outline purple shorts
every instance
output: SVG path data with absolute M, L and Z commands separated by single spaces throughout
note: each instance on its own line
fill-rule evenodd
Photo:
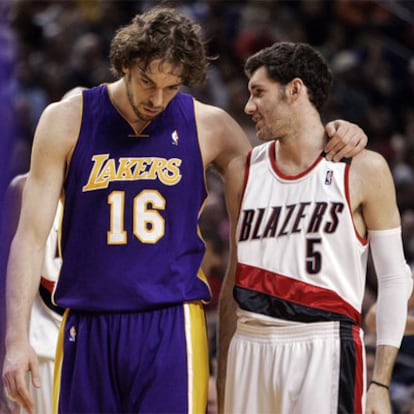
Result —
M 184 304 L 148 312 L 99 314 L 69 310 L 64 315 L 57 348 L 54 393 L 54 408 L 58 407 L 58 414 L 125 413 L 206 413 L 208 385 L 208 351 L 206 326 L 203 305 L 197 302 Z

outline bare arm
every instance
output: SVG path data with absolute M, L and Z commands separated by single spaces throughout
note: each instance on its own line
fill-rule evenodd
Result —
M 236 327 L 236 314 L 237 306 L 233 296 L 233 291 L 236 262 L 236 255 L 234 241 L 232 241 L 230 249 L 230 262 L 223 283 L 219 299 L 218 343 L 218 362 L 217 385 L 218 409 L 219 413 L 224 413 L 224 406 L 225 386 L 227 362 L 228 349 Z
M 17 226 L 20 213 L 22 194 L 25 182 L 27 178 L 27 174 L 15 176 L 9 184 L 6 191 L 4 202 L 4 216 L 2 221 L 4 232 L 4 238 L 5 236 L 4 244 L 6 249 L 5 253 L 7 256 L 11 241 L 16 231 Z M 4 402 L 4 406 L 5 413 L 10 413 L 18 410 L 18 407 L 5 401 Z M 5 397 L 3 390 L 3 382 L 0 386 L 1 392 L 0 401 Z M 2 312 L 5 312 L 5 303 L 1 301 Z M 0 411 L 2 413 L 1 407 L 3 407 L 0 402 Z M 5 410 L 7 406 L 9 409 Z
M 237 242 L 235 233 L 244 178 L 245 164 L 245 156 L 234 161 L 233 165 L 227 170 L 227 176 L 225 179 L 225 190 L 227 207 L 230 223 L 230 243 L 229 260 L 219 299 L 218 343 L 218 369 L 217 384 L 218 408 L 220 413 L 224 413 L 224 405 L 225 385 L 227 362 L 228 349 L 236 327 L 236 315 L 237 305 L 233 295 L 233 289 L 235 281 L 235 274 L 237 262 Z
M 385 160 L 381 155 L 368 151 L 364 151 L 353 160 L 350 177 L 351 181 L 351 199 L 354 212 L 354 220 L 359 231 L 363 234 L 365 230 L 370 231 L 382 231 L 396 229 L 400 226 L 400 219 L 392 176 Z M 396 297 L 392 312 L 380 305 L 378 311 L 381 316 L 382 329 L 384 333 L 391 332 L 395 326 L 402 326 L 399 332 L 386 336 L 395 338 L 391 341 L 377 345 L 375 362 L 372 379 L 382 384 L 389 385 L 398 350 L 397 342 L 402 338 L 406 315 L 406 302 L 400 300 Z M 401 259 L 395 264 L 394 246 L 389 245 L 388 251 L 383 251 L 379 262 L 378 257 L 378 252 L 373 252 L 374 263 L 378 279 L 379 289 L 379 301 L 387 295 L 400 295 L 407 300 L 407 292 L 400 292 L 406 287 L 405 281 L 408 277 L 401 243 L 398 254 Z M 368 387 L 367 400 L 367 414 L 380 413 L 391 413 L 391 407 L 388 390 L 384 387 L 372 384 Z M 397 269 L 394 276 L 393 269 Z M 392 270 L 391 275 L 387 273 Z M 385 300 L 389 301 L 390 297 Z
M 236 317 L 236 304 L 233 298 L 234 273 L 236 265 L 236 253 L 235 230 L 244 176 L 244 169 L 246 156 L 251 147 L 246 136 L 240 127 L 228 114 L 217 108 L 199 104 L 200 140 L 205 166 L 213 164 L 224 180 L 226 203 L 230 224 L 230 257 L 224 282 L 221 291 L 219 301 L 218 346 L 218 374 L 217 383 L 219 411 L 223 412 L 224 391 L 227 355 L 227 350 L 235 329 Z
M 11 246 L 7 271 L 6 302 L 7 322 L 5 343 L 6 351 L 3 369 L 3 379 L 8 395 L 31 414 L 33 409 L 33 401 L 28 391 L 25 378 L 27 372 L 31 371 L 33 386 L 40 386 L 37 358 L 29 343 L 29 323 L 32 304 L 39 285 L 44 251 L 45 243 L 53 222 L 62 187 L 68 158 L 72 149 L 80 120 L 80 97 L 78 103 L 60 103 L 50 105 L 42 114 L 35 133 L 32 152 L 31 167 L 23 192 L 22 206 L 17 230 Z

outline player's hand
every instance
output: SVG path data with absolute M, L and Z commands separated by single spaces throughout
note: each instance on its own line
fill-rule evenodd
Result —
M 33 414 L 34 402 L 29 392 L 26 382 L 26 374 L 30 371 L 32 380 L 33 386 L 39 388 L 40 386 L 40 380 L 38 366 L 38 359 L 32 347 L 28 344 L 15 343 L 13 344 L 8 344 L 4 360 L 3 369 L 3 380 L 6 396 L 11 400 L 16 402 L 24 408 L 29 414 Z
M 326 156 L 327 160 L 339 161 L 344 157 L 353 157 L 363 150 L 367 146 L 368 139 L 365 133 L 358 125 L 342 120 L 336 120 L 328 123 L 325 128 L 329 139 L 327 144 L 324 150 L 327 155 Z
M 389 390 L 383 387 L 378 386 L 374 384 L 371 384 L 368 389 L 366 401 L 366 414 L 392 414 L 392 408 L 389 394 Z

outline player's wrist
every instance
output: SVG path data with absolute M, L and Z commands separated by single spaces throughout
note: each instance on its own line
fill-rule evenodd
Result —
M 386 384 L 375 380 L 371 380 L 370 383 L 370 385 L 375 385 L 375 386 L 383 388 L 389 391 L 389 385 Z

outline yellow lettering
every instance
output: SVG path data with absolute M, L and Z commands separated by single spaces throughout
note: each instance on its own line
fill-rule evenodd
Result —
M 180 167 L 182 161 L 177 158 L 168 159 L 154 157 L 152 158 L 119 158 L 119 163 L 118 167 L 115 159 L 109 159 L 109 154 L 102 154 L 92 156 L 93 165 L 87 183 L 81 190 L 88 191 L 107 188 L 110 182 L 117 181 L 144 180 L 155 180 L 158 178 L 163 184 L 171 186 L 176 184 L 181 180 Z
M 136 163 L 136 159 L 126 158 L 120 158 L 119 162 L 119 166 L 116 175 L 116 179 L 119 180 L 132 180 L 133 178 L 132 167 L 137 164 Z
M 165 184 L 168 185 L 175 185 L 180 181 L 182 176 L 180 173 L 179 165 L 180 166 L 182 161 L 180 159 L 174 158 L 169 160 L 168 160 L 166 164 L 166 168 L 159 174 L 160 181 Z
M 103 154 L 101 155 L 95 155 L 91 158 L 94 164 L 89 177 L 87 184 L 83 186 L 82 191 L 87 191 L 94 190 L 102 188 L 106 188 L 108 186 L 108 182 L 99 182 L 97 178 L 104 163 L 109 157 L 109 154 Z
M 113 159 L 109 159 L 106 163 L 102 170 L 97 179 L 98 182 L 106 182 L 108 186 L 108 182 L 115 181 L 116 179 L 116 171 L 115 160 Z
M 157 178 L 157 175 L 161 179 L 163 172 L 163 170 L 167 162 L 168 161 L 162 158 L 154 158 L 151 165 L 148 176 L 148 179 L 152 179 L 153 180 Z

